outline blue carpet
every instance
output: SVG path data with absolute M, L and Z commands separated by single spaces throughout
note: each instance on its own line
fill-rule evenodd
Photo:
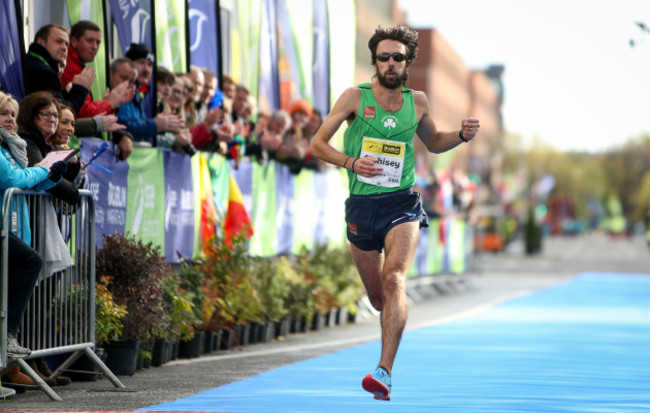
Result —
M 142 409 L 142 411 L 191 411 L 263 413 L 314 412 L 608 412 L 650 412 L 650 275 L 633 275 L 585 273 L 569 282 L 511 301 L 469 318 L 408 332 L 404 335 L 393 371 L 393 390 L 390 402 L 376 401 L 360 387 L 361 380 L 376 364 L 380 350 L 379 342 L 348 349 L 274 370 L 182 399 Z

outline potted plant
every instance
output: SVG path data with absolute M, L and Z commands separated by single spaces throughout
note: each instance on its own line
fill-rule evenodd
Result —
M 104 234 L 103 246 L 98 251 L 96 257 L 96 272 L 99 277 L 107 275 L 112 277 L 112 282 L 108 288 L 117 304 L 125 306 L 127 313 L 122 320 L 123 326 L 119 340 L 111 341 L 105 346 L 107 353 L 106 365 L 116 374 L 133 374 L 141 341 L 147 343 L 168 330 L 168 322 L 163 305 L 163 282 L 172 270 L 165 262 L 159 247 L 155 247 L 152 243 L 144 243 L 133 236 L 128 237 L 118 232 L 111 235 Z M 141 357 L 151 357 L 150 351 L 145 348 Z
M 203 274 L 198 269 L 197 265 L 189 261 L 183 261 L 178 272 L 170 272 L 163 283 L 163 298 L 165 312 L 168 318 L 169 328 L 164 337 L 158 339 L 157 343 L 167 339 L 169 346 L 174 341 L 180 341 L 179 355 L 188 359 L 200 356 L 202 333 L 196 330 L 202 327 L 202 310 L 205 299 L 202 287 Z
M 231 237 L 227 241 L 222 227 L 220 231 L 211 238 L 207 256 L 201 264 L 201 270 L 205 276 L 204 290 L 205 294 L 205 302 L 203 315 L 206 326 L 223 329 L 224 335 L 222 339 L 231 345 L 234 341 L 240 344 L 246 344 L 248 338 L 250 323 L 262 320 L 263 308 L 250 279 L 251 269 L 251 260 L 246 247 L 246 238 L 243 232 Z

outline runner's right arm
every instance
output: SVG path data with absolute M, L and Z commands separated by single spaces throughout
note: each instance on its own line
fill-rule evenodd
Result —
M 332 110 L 326 117 L 323 123 L 311 141 L 310 148 L 312 155 L 324 161 L 347 169 L 351 169 L 354 158 L 347 155 L 337 150 L 328 143 L 344 121 L 352 119 L 357 115 L 357 110 L 360 104 L 360 90 L 354 86 L 345 90 L 335 104 Z M 357 160 L 354 167 L 354 172 L 361 176 L 371 177 L 380 173 L 382 169 L 374 166 L 376 159 L 371 157 L 365 157 Z

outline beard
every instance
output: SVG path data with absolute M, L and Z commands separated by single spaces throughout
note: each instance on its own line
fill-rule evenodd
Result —
M 405 70 L 401 75 L 394 71 L 388 70 L 386 74 L 390 73 L 395 75 L 395 78 L 389 79 L 384 75 L 376 71 L 376 75 L 381 86 L 382 86 L 388 89 L 396 89 L 401 87 L 406 84 L 408 78 L 408 74 Z

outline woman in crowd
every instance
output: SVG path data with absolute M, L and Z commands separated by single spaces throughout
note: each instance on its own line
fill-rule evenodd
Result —
M 19 217 L 17 232 L 10 232 L 8 238 L 8 272 L 7 357 L 28 357 L 32 351 L 20 345 L 16 339 L 25 312 L 43 264 L 42 259 L 36 251 L 30 247 L 31 235 L 27 205 L 24 203 L 15 207 Z M 16 119 L 19 107 L 14 98 L 0 91 L 0 162 L 0 202 L 4 197 L 7 188 L 15 187 L 23 189 L 45 190 L 54 187 L 66 169 L 65 163 L 57 162 L 49 169 L 40 166 L 28 167 L 27 145 L 16 133 Z
M 33 93 L 24 97 L 20 103 L 20 108 L 17 120 L 19 127 L 19 134 L 27 143 L 27 151 L 28 165 L 33 166 L 39 163 L 53 148 L 50 141 L 57 131 L 61 112 L 61 104 L 51 93 L 43 91 Z M 80 170 L 80 162 L 68 164 L 67 170 L 60 183 L 48 191 L 55 197 L 62 200 L 71 205 L 77 205 L 81 199 L 78 190 L 73 183 Z

